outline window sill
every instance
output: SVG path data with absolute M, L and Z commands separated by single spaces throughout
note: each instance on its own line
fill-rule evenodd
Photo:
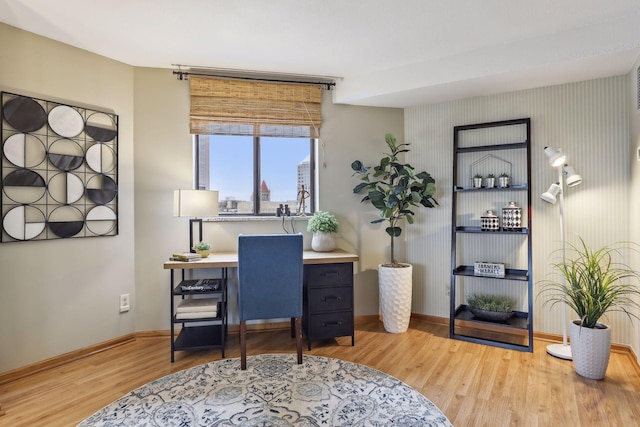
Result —
M 296 221 L 306 221 L 310 219 L 312 215 L 308 215 L 306 216 L 291 216 L 287 217 L 267 216 L 220 216 L 212 218 L 203 219 L 204 222 L 243 222 L 264 221 L 271 222 L 275 221 L 282 222 L 283 217 L 285 221 L 290 222 L 292 218 Z

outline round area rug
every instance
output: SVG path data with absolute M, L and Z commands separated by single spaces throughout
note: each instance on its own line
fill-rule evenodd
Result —
M 225 426 L 295 427 L 330 426 L 407 426 L 414 427 L 437 426 L 452 426 L 445 415 L 430 401 L 413 389 L 397 379 L 369 367 L 336 359 L 304 355 L 302 365 L 296 364 L 296 354 L 269 354 L 247 357 L 247 370 L 241 372 L 239 359 L 227 359 L 197 366 L 159 379 L 134 390 L 83 421 L 79 426 Z

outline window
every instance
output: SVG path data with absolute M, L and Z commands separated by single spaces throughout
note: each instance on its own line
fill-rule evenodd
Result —
M 310 215 L 314 210 L 315 139 L 304 138 L 267 137 L 220 135 L 195 135 L 197 174 L 197 188 L 219 191 L 219 215 L 275 215 L 280 205 L 288 207 L 292 215 L 300 213 L 302 191 L 306 197 L 304 201 L 305 213 Z

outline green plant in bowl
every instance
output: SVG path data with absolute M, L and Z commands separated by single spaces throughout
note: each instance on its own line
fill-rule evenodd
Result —
M 209 243 L 205 242 L 199 242 L 193 246 L 193 250 L 194 250 L 204 258 L 208 257 L 210 253 L 211 246 Z
M 510 298 L 503 296 L 479 294 L 474 294 L 467 297 L 468 310 L 476 317 L 483 320 L 498 321 L 505 321 L 513 316 L 513 302 Z
M 307 226 L 307 231 L 314 232 L 332 233 L 336 233 L 339 227 L 339 223 L 335 216 L 328 212 L 322 211 L 316 211 L 313 216 L 309 220 Z

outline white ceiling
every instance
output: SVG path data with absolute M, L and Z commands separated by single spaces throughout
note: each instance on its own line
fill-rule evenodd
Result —
M 640 54 L 640 0 L 180 0 L 0 0 L 0 21 L 25 30 L 135 66 L 171 68 L 173 63 L 204 67 L 339 77 L 334 94 L 334 102 L 362 105 L 403 107 L 628 73 Z

